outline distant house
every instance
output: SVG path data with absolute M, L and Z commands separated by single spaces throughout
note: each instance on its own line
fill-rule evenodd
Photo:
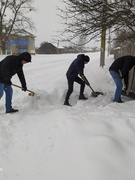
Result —
M 64 47 L 59 45 L 59 41 L 57 45 L 56 44 L 52 44 L 56 47 L 57 50 L 57 54 L 60 54 L 65 53 L 65 48 Z
M 62 47 L 58 47 L 55 45 L 51 43 L 47 42 L 43 42 L 39 48 L 38 48 L 36 52 L 39 54 L 59 54 L 64 52 L 64 48 Z
M 10 35 L 6 42 L 6 50 L 7 54 L 18 54 L 23 52 L 27 52 L 26 51 L 32 54 L 35 54 L 35 36 L 31 34 L 24 36 L 14 35 Z
M 56 54 L 57 53 L 57 49 L 56 48 L 53 44 L 46 42 L 42 43 L 41 46 L 37 49 L 37 53 L 40 54 Z
M 65 47 L 65 53 L 78 53 L 80 51 L 76 48 L 71 46 L 67 47 Z

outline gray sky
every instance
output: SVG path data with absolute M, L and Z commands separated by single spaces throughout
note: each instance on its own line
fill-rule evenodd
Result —
M 32 15 L 32 19 L 35 25 L 36 29 L 36 32 L 35 30 L 34 34 L 36 37 L 36 47 L 38 47 L 43 41 L 47 41 L 52 42 L 54 38 L 54 35 L 58 34 L 57 31 L 62 28 L 62 26 L 59 22 L 58 24 L 58 15 L 57 17 L 58 11 L 56 10 L 56 6 L 59 6 L 63 4 L 58 0 L 35 0 L 34 5 L 36 7 L 37 11 Z
M 47 41 L 53 43 L 54 43 L 54 36 L 57 35 L 58 35 L 58 30 L 62 29 L 62 24 L 60 24 L 58 15 L 56 14 L 60 13 L 56 10 L 57 5 L 58 7 L 62 7 L 63 5 L 63 3 L 58 0 L 34 0 L 34 6 L 36 7 L 37 11 L 32 15 L 32 19 L 36 28 L 36 31 L 32 33 L 36 36 L 35 41 L 36 47 L 39 47 L 40 45 L 43 41 Z M 97 47 L 101 46 L 99 44 L 101 43 L 95 43 L 95 41 L 91 41 L 88 46 L 90 47 L 99 46 Z M 62 45 L 61 43 L 58 45 Z M 56 37 L 55 38 L 56 40 Z

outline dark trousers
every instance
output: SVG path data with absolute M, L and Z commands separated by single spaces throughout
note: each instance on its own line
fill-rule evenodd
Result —
M 71 94 L 72 94 L 73 90 L 73 88 L 74 82 L 78 82 L 76 83 L 80 84 L 80 95 L 83 95 L 85 86 L 85 83 L 82 79 L 77 76 L 75 79 L 67 77 L 68 85 L 68 90 L 66 96 L 65 101 L 68 101 Z

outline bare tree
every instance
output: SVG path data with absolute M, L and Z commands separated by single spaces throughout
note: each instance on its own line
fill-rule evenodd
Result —
M 63 22 L 64 26 L 63 36 L 65 40 L 69 41 L 73 41 L 77 37 L 82 35 L 83 37 L 86 36 L 88 40 L 87 42 L 91 41 L 91 40 L 101 36 L 102 32 L 102 29 L 104 26 L 106 31 L 112 33 L 122 28 L 128 27 L 131 31 L 135 31 L 134 24 L 135 26 L 135 1 L 131 0 L 78 0 L 61 0 L 63 3 L 65 7 L 64 9 L 59 9 L 60 11 L 59 15 L 60 13 L 61 21 Z M 106 30 L 108 30 L 111 29 L 111 32 Z M 66 38 L 64 37 L 66 34 Z
M 34 28 L 33 22 L 32 22 L 30 18 L 25 15 L 27 15 L 31 12 L 36 10 L 35 9 L 32 5 L 33 4 L 33 0 L 1 0 L 0 3 L 0 46 L 1 48 L 3 53 L 5 53 L 6 47 L 6 41 L 9 37 L 10 36 L 15 34 L 16 35 L 24 35 L 28 34 L 28 30 L 33 30 Z
M 87 39 L 86 35 L 85 37 L 81 36 L 79 36 L 76 42 L 76 46 L 75 44 L 76 49 L 81 50 L 79 51 L 84 51 L 85 50 L 85 46 L 87 41 L 86 37 Z
M 114 48 L 118 47 L 121 46 L 119 47 L 124 47 L 130 45 L 130 44 L 134 44 L 135 40 L 135 32 L 131 31 L 128 29 L 122 29 L 118 31 L 115 33 L 115 38 L 113 40 Z

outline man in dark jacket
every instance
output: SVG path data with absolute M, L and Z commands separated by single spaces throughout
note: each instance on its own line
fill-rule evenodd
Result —
M 80 94 L 79 99 L 84 100 L 88 99 L 85 97 L 83 93 L 84 93 L 85 84 L 87 84 L 89 87 L 89 83 L 88 81 L 84 75 L 83 71 L 84 69 L 85 63 L 86 65 L 89 61 L 89 57 L 88 56 L 83 54 L 79 54 L 76 59 L 72 62 L 68 69 L 67 73 L 66 73 L 68 84 L 68 89 L 65 100 L 64 105 L 72 106 L 69 103 L 69 98 L 73 91 L 73 86 L 75 81 L 76 82 L 80 84 Z M 80 75 L 80 77 L 77 76 Z
M 120 57 L 113 62 L 109 69 L 111 75 L 114 80 L 114 81 L 116 85 L 116 89 L 114 97 L 114 102 L 122 103 L 123 101 L 121 99 L 121 95 L 123 86 L 123 82 L 125 87 L 124 86 L 125 92 L 128 88 L 128 82 L 129 72 L 135 64 L 135 57 L 130 55 L 128 56 L 124 56 Z
M 6 113 L 13 113 L 18 111 L 17 109 L 13 109 L 12 106 L 12 98 L 13 90 L 11 85 L 12 85 L 11 79 L 16 73 L 18 76 L 22 86 L 22 90 L 24 91 L 28 90 L 27 89 L 25 78 L 23 71 L 23 64 L 25 64 L 29 62 L 31 62 L 31 56 L 28 52 L 24 52 L 17 56 L 13 55 L 10 55 L 4 58 L 0 63 L 0 100 L 3 95 L 4 90 L 5 91 L 6 99 L 5 108 L 6 106 Z

